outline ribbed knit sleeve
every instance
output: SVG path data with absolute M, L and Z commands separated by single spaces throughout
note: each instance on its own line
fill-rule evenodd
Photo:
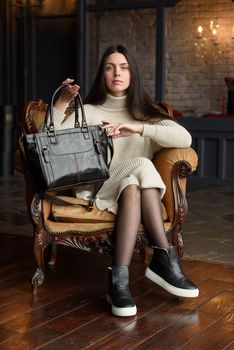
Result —
M 144 124 L 144 129 L 142 135 L 144 137 L 148 137 L 160 146 L 165 148 L 174 147 L 182 148 L 185 147 L 190 147 L 192 139 L 190 133 L 182 126 L 171 120 L 163 120 L 155 124 Z

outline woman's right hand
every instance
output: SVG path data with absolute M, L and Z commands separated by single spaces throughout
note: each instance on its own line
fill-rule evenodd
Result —
M 57 100 L 54 105 L 54 107 L 63 113 L 64 113 L 67 108 L 72 100 L 76 97 L 80 88 L 77 84 L 71 85 L 74 81 L 74 79 L 67 78 L 67 79 L 62 82 L 69 84 L 63 87 L 65 88 L 62 88 L 59 96 Z

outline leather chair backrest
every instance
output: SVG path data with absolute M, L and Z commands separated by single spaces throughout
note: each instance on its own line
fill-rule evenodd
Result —
M 23 119 L 24 126 L 26 133 L 34 133 L 38 132 L 39 128 L 42 124 L 45 117 L 46 110 L 47 108 L 47 104 L 42 100 L 38 100 L 40 101 L 29 101 L 24 110 Z
M 44 120 L 47 108 L 48 105 L 42 100 L 37 100 L 39 101 L 29 101 L 26 106 L 24 110 L 23 117 L 23 122 L 26 133 L 37 133 L 42 124 Z M 70 115 L 74 110 L 74 109 L 69 107 L 66 111 L 66 115 Z

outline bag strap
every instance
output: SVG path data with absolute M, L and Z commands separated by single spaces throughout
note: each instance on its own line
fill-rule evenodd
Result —
M 54 101 L 55 97 L 60 90 L 66 86 L 67 86 L 71 85 L 67 83 L 63 83 L 55 90 L 50 100 L 47 107 L 46 114 L 43 125 L 42 129 L 43 133 L 44 131 L 48 131 L 53 132 L 54 130 L 54 120 L 53 109 Z M 80 95 L 79 92 L 75 98 L 75 107 L 76 105 L 75 112 L 75 122 L 74 127 L 76 128 L 80 127 L 79 117 L 78 110 L 78 101 L 81 108 L 82 126 L 87 127 L 87 124 L 82 100 Z
M 74 100 L 75 102 L 75 120 L 78 120 L 79 122 L 78 107 L 78 103 L 81 109 L 82 122 L 81 124 L 82 128 L 83 128 L 87 127 L 87 123 L 84 109 L 83 103 L 80 95 L 78 91 L 77 95 Z

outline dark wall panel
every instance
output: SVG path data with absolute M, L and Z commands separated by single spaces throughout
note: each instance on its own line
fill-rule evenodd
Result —
M 234 178 L 234 140 L 227 139 L 226 142 L 226 152 L 225 156 L 226 160 L 225 168 L 226 172 L 226 177 L 232 179 Z
M 204 151 L 204 159 L 203 157 L 204 164 L 204 177 L 213 177 L 213 178 L 218 176 L 218 172 L 219 152 L 219 140 L 215 139 L 204 138 L 204 148 L 203 153 Z
M 206 181 L 214 183 L 227 184 L 234 184 L 234 163 L 233 159 L 234 151 L 234 118 L 190 118 L 183 117 L 179 118 L 179 122 L 189 130 L 193 138 L 192 146 L 198 154 L 198 164 L 197 171 L 193 173 L 193 179 L 199 181 Z
M 4 104 L 3 103 L 3 71 L 3 33 L 2 29 L 3 25 L 1 18 L 0 19 L 0 105 Z M 1 6 L 0 9 L 1 11 Z
M 76 67 L 77 63 L 76 52 L 76 40 L 75 36 L 76 30 L 76 19 L 72 17 L 64 17 L 58 18 L 51 17 L 47 18 L 37 18 L 35 24 L 35 75 L 36 87 L 35 98 L 41 98 L 47 101 L 54 89 L 67 77 L 71 77 L 76 79 L 77 72 Z

